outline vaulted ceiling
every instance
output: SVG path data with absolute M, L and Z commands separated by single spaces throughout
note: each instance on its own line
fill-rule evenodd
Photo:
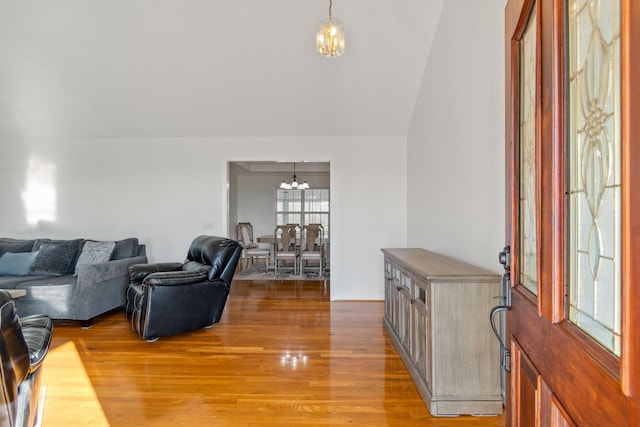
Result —
M 347 38 L 345 55 L 336 59 L 323 58 L 315 52 L 315 32 L 320 21 L 329 14 L 327 0 L 0 0 L 0 137 L 76 137 L 365 136 L 406 135 L 419 89 L 443 0 L 333 0 L 333 12 L 344 24 Z

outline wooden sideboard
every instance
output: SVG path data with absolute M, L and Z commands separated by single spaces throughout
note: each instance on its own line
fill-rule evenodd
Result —
M 385 304 L 384 326 L 404 363 L 431 414 L 435 416 L 453 416 L 462 414 L 493 415 L 503 413 L 500 379 L 500 363 L 499 344 L 490 326 L 489 315 L 491 308 L 499 303 L 494 299 L 500 292 L 500 275 L 424 249 L 381 249 L 384 254 Z

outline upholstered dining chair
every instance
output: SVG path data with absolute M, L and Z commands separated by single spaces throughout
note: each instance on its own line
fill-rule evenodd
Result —
M 318 224 L 303 225 L 301 237 L 300 262 L 300 274 L 306 274 L 307 270 L 312 268 L 317 269 L 318 277 L 322 276 L 323 270 L 324 253 L 323 236 L 324 232 L 322 226 Z M 311 267 L 308 261 L 313 261 L 313 265 Z
M 258 244 L 254 242 L 253 228 L 251 223 L 247 222 L 241 222 L 237 224 L 237 231 L 238 241 L 243 248 L 242 255 L 243 262 L 242 265 L 244 271 L 249 265 L 253 264 L 254 259 L 264 259 L 266 269 L 268 271 L 271 251 L 267 248 L 260 248 Z
M 125 309 L 125 315 L 134 331 L 147 341 L 154 341 L 163 336 L 192 331 L 211 326 L 219 321 L 227 300 L 232 280 L 242 249 L 241 245 L 236 241 L 222 237 L 208 236 L 199 236 L 191 243 L 185 262 L 179 263 L 135 264 L 129 267 L 130 284 L 127 290 L 127 301 Z
M 297 272 L 297 268 L 299 253 L 298 239 L 296 237 L 298 234 L 299 226 L 296 224 L 288 224 L 284 225 L 277 225 L 274 232 L 275 240 L 276 242 L 274 246 L 275 248 L 274 259 L 275 269 L 274 274 L 277 278 L 279 268 L 280 268 L 288 264 L 292 264 L 294 276 Z

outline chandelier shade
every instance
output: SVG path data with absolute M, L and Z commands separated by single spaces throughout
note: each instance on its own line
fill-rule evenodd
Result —
M 300 190 L 309 189 L 310 187 L 307 181 L 300 183 L 296 174 L 295 169 L 295 162 L 293 165 L 293 174 L 291 182 L 287 182 L 286 180 L 283 180 L 279 187 L 281 189 L 296 189 Z
M 318 53 L 326 57 L 338 57 L 344 53 L 345 45 L 345 39 L 344 26 L 336 17 L 332 15 L 332 0 L 329 0 L 329 14 L 328 19 L 319 25 L 316 37 L 316 45 Z

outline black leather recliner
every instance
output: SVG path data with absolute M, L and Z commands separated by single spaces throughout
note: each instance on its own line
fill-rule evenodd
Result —
M 163 336 L 192 331 L 211 326 L 219 321 L 228 297 L 231 283 L 242 249 L 238 242 L 227 238 L 210 236 L 199 236 L 191 243 L 185 263 L 136 264 L 129 267 L 130 283 L 127 290 L 127 301 L 124 313 L 134 331 L 148 341 L 154 341 Z
M 50 347 L 53 329 L 53 323 L 47 315 L 32 315 L 19 318 L 11 295 L 6 290 L 0 290 L 0 385 L 2 389 L 0 395 L 0 426 L 26 426 L 30 427 L 41 423 L 42 365 Z

